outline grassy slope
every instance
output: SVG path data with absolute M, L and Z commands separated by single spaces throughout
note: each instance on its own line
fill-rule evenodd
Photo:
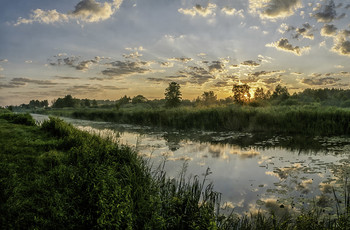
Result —
M 322 222 L 317 214 L 317 210 L 312 210 L 294 219 L 288 216 L 281 219 L 259 215 L 252 218 L 243 217 L 239 219 L 231 217 L 227 218 L 215 214 L 215 210 L 218 206 L 218 194 L 213 191 L 212 185 L 205 186 L 195 178 L 190 181 L 186 181 L 183 176 L 177 180 L 167 180 L 165 174 L 160 169 L 156 174 L 151 174 L 147 165 L 136 153 L 127 147 L 114 145 L 110 142 L 77 130 L 71 126 L 57 119 L 52 119 L 41 127 L 13 123 L 28 123 L 23 119 L 13 119 L 0 115 L 0 229 L 160 229 L 312 229 L 323 229 L 328 226 L 343 229 L 347 223 L 344 216 L 339 216 L 339 220 Z
M 133 229 L 187 229 L 191 227 L 208 228 L 215 225 L 214 205 L 218 194 L 210 190 L 208 194 L 207 202 L 199 208 L 198 204 L 203 188 L 198 181 L 194 181 L 192 189 L 189 184 L 184 183 L 180 186 L 166 179 L 164 175 L 160 172 L 152 177 L 146 164 L 134 151 L 124 146 L 118 146 L 107 141 L 80 131 L 57 119 L 52 119 L 41 127 L 9 123 L 0 117 L 0 179 L 1 183 L 0 194 L 0 220 L 2 229 L 32 228 L 47 229 L 90 229 L 94 228 Z

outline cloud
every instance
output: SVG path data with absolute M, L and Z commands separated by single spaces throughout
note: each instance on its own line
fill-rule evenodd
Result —
M 162 62 L 160 63 L 161 67 L 168 68 L 170 68 L 174 66 L 174 63 L 170 62 Z
M 320 32 L 322 36 L 335 36 L 335 35 L 337 31 L 337 27 L 335 25 L 331 24 L 325 24 L 322 28 Z
M 32 60 L 27 60 L 24 62 L 28 64 L 32 63 Z
M 0 71 L 1 71 L 5 70 L 1 67 L 3 66 L 0 66 Z
M 8 59 L 0 59 L 0 62 L 7 63 L 8 61 Z
M 75 68 L 76 70 L 85 71 L 89 69 L 92 64 L 95 64 L 100 62 L 101 58 L 97 56 L 93 59 L 81 61 L 79 61 L 80 57 L 76 56 L 66 57 L 67 58 L 62 58 L 62 56 L 53 56 L 57 58 L 55 61 L 49 60 L 49 64 L 53 66 L 59 66 L 64 65 Z
M 295 33 L 293 37 L 294 38 L 298 39 L 301 36 L 305 38 L 307 38 L 311 40 L 315 39 L 314 38 L 314 34 L 310 31 L 312 30 L 312 26 L 308 23 L 303 24 L 303 27 L 299 28 L 297 28 L 295 29 Z
M 304 53 L 310 50 L 310 47 L 305 47 L 293 46 L 293 45 L 289 43 L 288 39 L 285 38 L 281 38 L 279 41 L 265 45 L 268 47 L 274 47 L 279 50 L 285 51 L 286 52 L 290 52 L 296 55 L 300 56 Z
M 285 23 L 283 23 L 279 26 L 281 27 L 277 30 L 282 34 L 286 34 L 285 33 L 293 31 L 294 33 L 292 36 L 292 38 L 297 39 L 302 36 L 303 38 L 307 38 L 311 40 L 315 39 L 314 38 L 314 34 L 312 33 L 312 29 L 313 27 L 308 23 L 304 23 L 302 27 L 298 28 L 297 28 L 293 26 L 289 26 Z
M 296 28 L 293 26 L 289 26 L 285 23 L 283 23 L 279 26 L 281 27 L 277 30 L 282 34 L 283 34 L 290 31 L 294 31 Z
M 318 22 L 323 22 L 327 23 L 331 22 L 335 19 L 336 19 L 337 14 L 336 11 L 336 7 L 333 0 L 331 0 L 327 3 L 329 4 L 321 5 L 319 6 L 314 9 L 316 11 L 320 11 L 316 13 L 312 16 L 316 18 Z
M 72 19 L 79 19 L 85 22 L 97 22 L 106 20 L 110 18 L 120 7 L 122 0 L 115 0 L 111 3 L 107 2 L 101 3 L 97 2 L 94 0 L 82 0 L 77 4 L 72 12 L 66 13 L 58 13 L 55 9 L 51 10 L 47 10 L 47 11 L 40 9 L 33 10 L 28 19 L 20 17 L 14 25 L 17 26 L 21 24 L 31 24 L 37 22 L 43 24 L 52 24 L 58 22 L 67 22 Z
M 43 24 L 50 24 L 58 22 L 68 22 L 69 20 L 69 16 L 65 14 L 60 13 L 55 10 L 51 10 L 45 11 L 40 9 L 36 9 L 35 11 L 34 9 L 30 15 L 29 19 L 27 19 L 20 17 L 14 25 L 17 26 L 21 24 L 32 24 L 33 22 L 37 22 Z
M 186 63 L 193 60 L 192 58 L 182 57 L 178 58 L 171 58 L 167 60 L 172 61 L 176 61 Z
M 241 65 L 248 66 L 260 66 L 260 63 L 258 63 L 252 60 L 249 60 L 242 62 Z
M 334 46 L 332 47 L 332 51 L 341 55 L 350 57 L 350 41 L 348 40 L 347 40 L 350 35 L 350 31 L 348 30 L 344 30 L 340 32 L 334 37 Z
M 316 77 L 306 78 L 303 79 L 302 78 L 301 83 L 306 84 L 312 86 L 319 86 L 328 85 L 332 85 L 336 83 L 341 80 L 340 78 L 328 77 L 318 77 L 323 75 L 319 74 L 321 75 L 316 74 L 312 74 Z
M 241 82 L 244 83 L 251 83 L 258 82 L 261 78 L 262 77 L 269 77 L 271 78 L 266 79 L 262 79 L 263 82 L 268 83 L 273 83 L 281 81 L 280 76 L 276 77 L 271 77 L 272 76 L 278 74 L 283 73 L 286 71 L 281 71 L 277 70 L 279 71 L 258 71 L 253 73 L 249 73 L 247 79 L 242 79 Z
M 178 12 L 183 14 L 192 16 L 193 17 L 197 15 L 204 17 L 206 17 L 210 15 L 215 15 L 216 4 L 210 3 L 205 7 L 201 6 L 202 5 L 197 4 L 193 7 L 189 9 L 184 9 L 182 8 L 178 9 Z
M 142 74 L 151 72 L 151 70 L 147 68 L 144 68 L 144 66 L 148 66 L 149 64 L 148 62 L 140 61 L 141 62 L 121 61 L 116 61 L 108 64 L 113 66 L 102 71 L 102 74 L 110 77 L 121 76 L 137 74 Z
M 72 94 L 90 94 L 95 93 L 93 94 L 101 93 L 101 91 L 108 90 L 113 90 L 117 91 L 122 90 L 127 90 L 128 88 L 119 87 L 113 86 L 109 86 L 97 84 L 92 85 L 90 84 L 87 84 L 83 85 L 75 85 L 67 89 Z
M 135 51 L 135 52 L 128 54 L 123 54 L 123 57 L 129 59 L 133 59 L 138 58 L 142 56 L 143 55 L 137 52 L 139 51 Z
M 243 9 L 239 10 L 237 10 L 234 8 L 225 7 L 221 9 L 221 12 L 227 15 L 234 16 L 238 16 L 242 18 L 245 18 L 244 13 L 243 15 L 244 11 Z
M 253 14 L 257 14 L 262 18 L 274 19 L 277 18 L 285 18 L 294 14 L 295 10 L 296 10 L 302 7 L 301 1 L 299 0 L 250 0 L 249 3 L 249 8 L 251 13 Z
M 91 64 L 94 63 L 92 60 L 86 60 L 88 61 L 84 61 L 80 62 L 77 66 L 74 67 L 78 70 L 84 71 L 88 70 Z

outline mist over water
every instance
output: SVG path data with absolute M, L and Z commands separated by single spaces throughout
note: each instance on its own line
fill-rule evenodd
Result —
M 233 208 L 238 213 L 242 214 L 246 212 L 253 213 L 262 210 L 285 213 L 293 212 L 302 208 L 314 205 L 323 208 L 324 213 L 335 214 L 334 201 L 333 188 L 341 190 L 348 172 L 347 166 L 350 160 L 350 138 L 345 136 L 341 137 L 311 137 L 267 136 L 250 133 L 228 132 L 218 132 L 161 130 L 148 127 L 63 118 L 68 122 L 80 129 L 108 138 L 118 143 L 131 146 L 137 150 L 141 156 L 149 160 L 155 169 L 165 161 L 165 170 L 170 178 L 176 178 L 185 166 L 188 177 L 197 175 L 202 176 L 209 167 L 211 173 L 208 177 L 209 182 L 214 182 L 214 189 L 222 194 L 222 208 Z M 31 114 L 38 121 L 43 121 L 47 116 Z

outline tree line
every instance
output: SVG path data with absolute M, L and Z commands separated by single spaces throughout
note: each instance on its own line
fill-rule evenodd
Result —
M 350 90 L 338 89 L 333 88 L 313 89 L 309 88 L 297 93 L 290 94 L 286 86 L 277 85 L 273 91 L 267 90 L 258 87 L 254 90 L 247 84 L 234 84 L 232 88 L 232 95 L 223 99 L 218 99 L 214 91 L 204 91 L 202 95 L 193 100 L 187 100 L 182 98 L 181 87 L 177 82 L 171 82 L 165 90 L 164 99 L 156 99 L 150 100 L 141 94 L 133 97 L 125 95 L 116 101 L 104 100 L 77 99 L 72 97 L 72 95 L 67 95 L 62 98 L 58 98 L 52 101 L 51 108 L 63 108 L 67 107 L 76 108 L 86 108 L 90 107 L 95 108 L 119 108 L 139 106 L 147 108 L 157 108 L 162 107 L 171 108 L 180 106 L 208 106 L 233 104 L 254 106 L 283 105 L 299 105 L 315 103 L 321 105 L 327 106 L 350 107 Z M 49 104 L 47 100 L 40 101 L 38 100 L 32 100 L 27 104 L 23 104 L 13 108 L 25 109 L 48 108 Z

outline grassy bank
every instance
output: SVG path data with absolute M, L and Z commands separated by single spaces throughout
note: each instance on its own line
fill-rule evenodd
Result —
M 347 212 L 340 212 L 337 219 L 333 220 L 322 218 L 317 209 L 306 212 L 294 217 L 290 216 L 278 217 L 271 215 L 265 216 L 261 214 L 249 217 L 225 216 L 218 214 L 220 195 L 213 190 L 213 184 L 206 185 L 196 177 L 187 181 L 184 173 L 176 180 L 168 180 L 161 168 L 152 173 L 148 164 L 131 149 L 125 146 L 119 146 L 108 141 L 78 130 L 61 120 L 53 118 L 43 123 L 41 127 L 35 126 L 31 117 L 27 115 L 0 114 L 0 229 L 7 229 L 325 229 L 330 228 L 345 229 L 349 222 Z
M 199 129 L 223 131 L 227 130 L 232 131 L 265 132 L 272 133 L 295 134 L 322 135 L 346 135 L 350 134 L 350 110 L 333 107 L 309 106 L 275 106 L 261 107 L 239 106 L 226 106 L 224 107 L 201 108 L 183 107 L 172 109 L 122 109 L 118 110 L 106 109 L 49 110 L 43 112 L 54 115 L 65 116 L 81 119 L 105 121 L 134 124 L 156 126 L 165 128 L 188 129 Z

